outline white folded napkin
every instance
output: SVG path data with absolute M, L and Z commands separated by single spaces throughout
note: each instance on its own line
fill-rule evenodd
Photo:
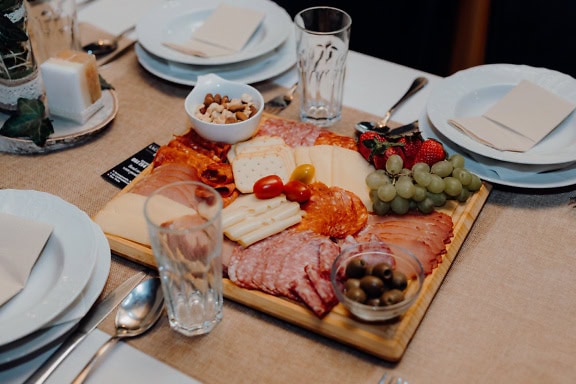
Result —
M 89 23 L 96 26 L 113 35 L 117 35 L 131 27 L 135 26 L 141 18 L 145 15 L 154 7 L 161 5 L 166 0 L 100 0 L 88 2 L 78 9 L 78 18 L 79 22 Z M 135 33 L 126 35 L 126 37 L 135 37 Z
M 256 10 L 239 7 L 225 3 L 221 3 L 217 7 L 197 30 L 193 34 L 190 40 L 183 42 L 177 42 L 169 41 L 162 43 L 165 45 L 180 52 L 191 55 L 203 57 L 211 57 L 229 55 L 239 51 L 243 48 L 263 20 L 265 14 Z
M 53 230 L 53 225 L 48 223 L 40 222 L 9 214 L 0 212 L 0 305 L 4 304 L 23 289 L 27 281 L 31 271 L 36 261 L 41 253 Z
M 493 148 L 504 151 L 525 152 L 541 141 L 563 121 L 576 107 L 575 103 L 568 101 L 553 93 L 527 80 L 523 80 L 486 112 L 481 116 L 473 116 L 450 119 L 449 123 L 461 130 L 468 135 L 478 141 Z

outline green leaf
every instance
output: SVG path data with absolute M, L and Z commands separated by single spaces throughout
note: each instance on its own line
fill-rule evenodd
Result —
M 47 139 L 54 131 L 52 123 L 50 119 L 44 117 L 45 109 L 43 102 L 36 99 L 31 99 L 19 98 L 17 113 L 10 117 L 4 124 L 0 132 L 3 135 L 10 137 L 25 137 L 29 138 L 37 145 L 41 147 L 44 146 Z
M 11 21 L 8 17 L 3 14 L 0 14 L 0 41 L 3 46 L 12 46 L 17 43 L 23 42 L 28 40 L 28 37 L 24 30 L 21 29 Z

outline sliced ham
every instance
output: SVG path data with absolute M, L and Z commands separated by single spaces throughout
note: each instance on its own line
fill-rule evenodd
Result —
M 442 260 L 442 255 L 446 253 L 446 245 L 450 243 L 453 233 L 453 225 L 451 217 L 443 213 L 436 211 L 428 215 L 413 213 L 400 216 L 392 215 L 382 216 L 370 215 L 367 226 L 362 229 L 355 237 L 358 242 L 371 241 L 376 236 L 379 240 L 400 246 L 411 252 L 419 259 L 426 275 L 430 274 Z
M 174 163 L 168 163 L 155 168 L 154 167 L 153 172 L 148 174 L 138 181 L 130 191 L 130 192 L 146 196 L 148 196 L 158 189 L 170 183 L 181 181 L 198 181 L 199 179 L 195 170 L 184 164 Z

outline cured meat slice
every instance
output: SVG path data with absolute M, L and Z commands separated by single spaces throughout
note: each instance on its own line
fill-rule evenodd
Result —
M 195 170 L 183 164 L 173 163 L 175 164 L 168 164 L 154 168 L 154 171 L 142 177 L 134 186 L 130 191 L 130 192 L 146 196 L 148 196 L 159 188 L 172 182 L 185 181 L 198 181 L 199 179 Z
M 330 303 L 325 303 L 322 299 L 318 294 L 313 286 L 309 280 L 305 279 L 292 282 L 290 287 L 291 291 L 313 311 L 318 317 L 322 317 L 331 310 L 334 305 Z
M 288 146 L 292 147 L 305 146 L 313 146 L 316 139 L 320 134 L 323 129 L 311 123 L 300 122 L 292 120 L 288 120 L 276 118 L 268 118 L 261 124 L 257 135 L 278 136 L 282 138 Z
M 213 159 L 189 148 L 180 143 L 172 143 L 171 145 L 161 146 L 157 152 L 153 163 L 155 167 L 168 163 L 176 163 L 183 164 L 195 170 L 198 175 L 199 180 L 215 188 L 224 196 L 229 196 L 235 189 L 233 178 L 232 168 L 230 164 L 217 162 Z
M 205 139 L 200 136 L 192 129 L 180 136 L 176 136 L 169 145 L 173 145 L 178 142 L 195 151 L 213 159 L 214 161 L 225 162 L 227 154 L 231 147 L 230 144 L 215 142 Z
M 323 273 L 309 265 L 305 266 L 305 271 L 308 279 L 314 288 L 315 291 L 325 304 L 331 305 L 337 303 L 337 299 L 331 284 L 330 278 L 330 274 Z
M 328 130 L 322 129 L 319 135 L 315 140 L 314 145 L 331 145 L 338 146 L 355 151 L 358 151 L 358 146 L 356 141 L 354 138 L 337 134 Z
M 330 282 L 327 268 L 339 253 L 339 247 L 328 238 L 310 231 L 298 231 L 290 229 L 260 241 L 246 248 L 237 247 L 232 251 L 228 268 L 228 276 L 233 283 L 244 288 L 260 290 L 267 293 L 303 302 L 313 310 L 317 315 L 323 316 L 337 303 Z
M 306 213 L 301 222 L 297 225 L 296 229 L 301 230 L 311 230 L 319 234 L 335 238 L 342 238 L 356 233 L 365 226 L 368 218 L 368 211 L 362 202 L 356 195 L 337 186 L 329 187 L 321 183 L 312 183 L 310 187 L 312 195 L 308 202 L 302 205 L 302 208 Z
M 373 240 L 375 235 L 381 241 L 397 245 L 406 249 L 414 254 L 422 264 L 425 274 L 430 274 L 442 260 L 442 255 L 446 253 L 446 244 L 450 243 L 453 233 L 453 226 L 451 217 L 441 212 L 435 212 L 428 215 L 414 213 L 400 216 L 391 215 L 370 217 L 369 224 L 354 237 L 360 242 Z

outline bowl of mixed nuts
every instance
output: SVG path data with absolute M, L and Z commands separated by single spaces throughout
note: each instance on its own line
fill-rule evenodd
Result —
M 262 94 L 256 89 L 249 85 L 224 79 L 214 74 L 199 76 L 197 84 L 185 99 L 185 109 L 192 123 L 192 128 L 201 136 L 209 140 L 231 144 L 246 140 L 254 136 L 258 129 L 264 102 Z

